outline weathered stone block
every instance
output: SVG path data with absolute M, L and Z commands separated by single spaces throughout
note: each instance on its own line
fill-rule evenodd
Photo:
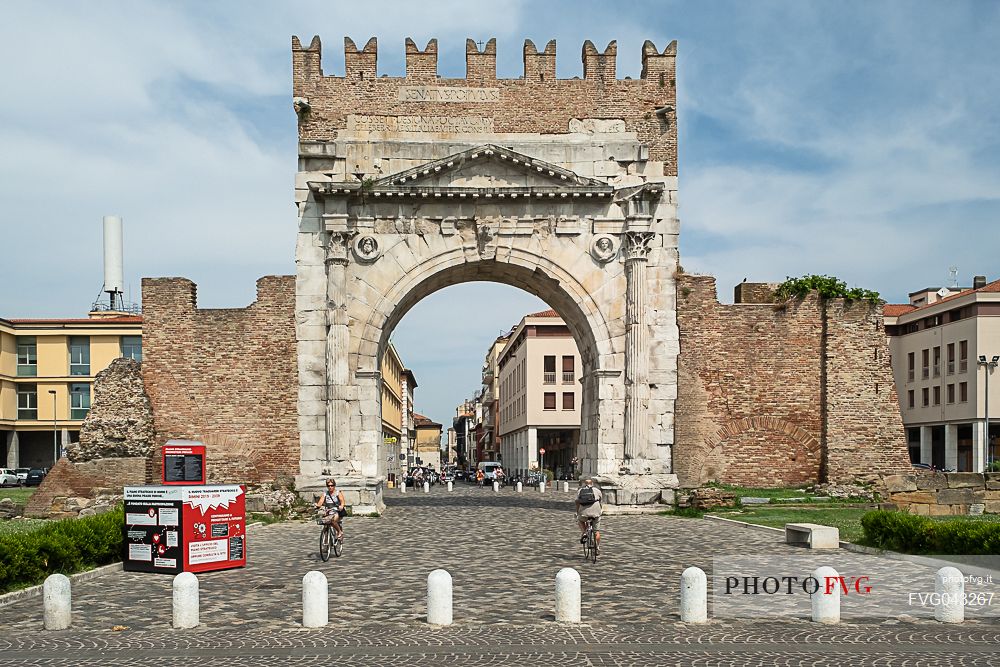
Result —
M 975 502 L 981 502 L 983 499 L 983 491 L 971 488 L 957 488 L 953 489 L 943 489 L 937 492 L 937 502 L 942 505 L 961 504 L 969 504 Z
M 954 473 L 946 473 L 945 475 L 948 481 L 948 488 L 984 488 L 984 479 L 983 475 L 979 473 L 963 472 L 956 472 Z
M 885 477 L 884 482 L 889 493 L 905 492 L 910 491 L 916 491 L 918 487 L 918 482 L 915 476 L 907 475 L 889 475 Z
M 924 490 L 935 490 L 948 488 L 947 476 L 943 473 L 923 473 L 915 476 L 917 489 Z
M 990 490 L 1000 490 L 1000 473 L 985 473 L 985 480 L 986 488 Z
M 932 504 L 937 502 L 937 494 L 933 491 L 914 491 L 910 492 L 891 493 L 890 498 L 892 503 L 906 504 L 917 503 Z

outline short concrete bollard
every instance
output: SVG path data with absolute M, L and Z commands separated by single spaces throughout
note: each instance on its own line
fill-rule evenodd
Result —
M 543 480 L 542 482 L 539 482 L 539 487 L 538 485 L 539 491 L 540 493 L 544 493 L 546 488 L 546 484 Z
M 581 622 L 581 582 L 579 573 L 574 568 L 563 568 L 557 573 L 555 589 L 555 618 L 556 622 L 577 623 Z
M 43 621 L 45 630 L 61 630 L 68 629 L 71 625 L 71 584 L 69 578 L 62 574 L 52 574 L 45 579 L 43 587 Z
M 447 484 L 447 490 L 450 492 L 454 491 L 453 490 L 453 483 L 452 481 L 448 481 Z
M 707 622 L 707 576 L 702 569 L 693 566 L 685 569 L 681 576 L 680 618 L 682 622 L 687 623 L 698 624 Z
M 499 492 L 500 488 L 499 482 L 495 481 L 494 481 L 492 485 L 493 486 L 493 490 L 495 493 Z
M 430 483 L 426 481 L 423 484 L 423 490 L 425 493 L 429 493 L 430 489 Z
M 199 626 L 199 585 L 197 577 L 191 572 L 182 572 L 174 577 L 172 586 L 173 608 L 173 621 L 172 626 L 176 629 L 193 628 Z
M 518 481 L 515 488 L 517 493 L 522 493 L 523 491 L 523 487 L 522 482 Z
M 404 493 L 406 493 L 407 487 L 405 481 L 401 483 L 399 487 L 401 492 Z
M 428 574 L 427 587 L 427 620 L 429 624 L 442 626 L 453 624 L 453 607 L 452 598 L 453 588 L 451 575 L 445 569 L 437 569 Z
M 567 481 L 563 481 L 562 484 L 562 491 L 564 492 L 568 492 L 569 490 L 569 482 Z
M 935 620 L 946 623 L 962 623 L 964 619 L 964 576 L 961 571 L 956 568 L 948 566 L 939 569 L 936 574 L 935 589 L 937 600 L 935 607 Z
M 833 567 L 822 566 L 813 571 L 813 576 L 818 583 L 818 590 L 811 595 L 811 613 L 812 621 L 825 624 L 836 624 L 840 622 L 840 601 L 841 593 L 840 584 L 836 580 L 839 574 Z
M 309 571 L 302 579 L 302 602 L 303 628 L 315 628 L 327 626 L 328 621 L 328 608 L 329 604 L 328 583 L 327 577 L 320 571 Z

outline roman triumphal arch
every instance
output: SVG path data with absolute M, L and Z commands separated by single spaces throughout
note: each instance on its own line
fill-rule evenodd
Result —
M 295 186 L 300 226 L 297 243 L 296 320 L 299 377 L 300 491 L 318 489 L 324 474 L 337 475 L 358 511 L 381 511 L 387 457 L 381 441 L 379 360 L 398 321 L 424 296 L 449 285 L 478 279 L 506 283 L 539 296 L 559 312 L 576 337 L 584 366 L 580 456 L 584 474 L 599 479 L 611 504 L 634 505 L 669 499 L 677 479 L 671 474 L 678 337 L 675 313 L 675 273 L 677 269 L 675 44 L 660 52 L 648 41 L 642 49 L 642 78 L 617 80 L 614 42 L 602 54 L 588 42 L 583 47 L 583 79 L 556 79 L 554 41 L 540 53 L 529 40 L 524 46 L 524 76 L 497 80 L 495 41 L 480 48 L 468 41 L 466 79 L 438 78 L 436 40 L 421 51 L 407 39 L 405 77 L 379 76 L 374 38 L 362 50 L 346 39 L 345 76 L 325 76 L 318 37 L 306 48 L 293 38 L 294 103 L 299 123 L 299 169 Z M 489 304 L 455 304 L 464 312 Z

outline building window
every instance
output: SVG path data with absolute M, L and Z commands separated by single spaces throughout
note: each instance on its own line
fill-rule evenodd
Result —
M 955 402 L 955 384 L 947 384 L 947 403 L 952 404 Z
M 545 355 L 543 361 L 543 384 L 555 384 L 556 380 L 556 357 L 553 355 Z
M 941 350 L 940 346 L 935 346 L 933 349 L 933 377 L 939 377 L 940 375 Z
M 941 390 L 940 386 L 934 386 L 933 389 L 933 403 L 935 406 L 940 405 L 941 401 Z
M 911 383 L 914 379 L 915 373 L 915 352 L 909 352 L 907 356 L 907 381 Z
M 129 358 L 139 362 L 142 362 L 142 357 L 141 336 L 122 336 L 120 341 L 121 351 L 121 357 L 125 358 Z
M 947 374 L 951 375 L 955 373 L 955 344 L 950 342 L 947 346 Z
M 922 403 L 923 407 L 929 407 L 929 389 L 926 387 L 922 389 Z
M 958 372 L 963 373 L 967 372 L 968 348 L 968 340 L 959 341 L 959 367 Z
M 575 379 L 575 360 L 573 356 L 562 356 L 562 382 L 565 384 L 572 384 Z
M 910 390 L 907 392 L 908 398 L 908 408 L 913 410 L 915 401 L 914 394 L 915 394 L 914 390 Z
M 545 392 L 544 395 L 544 405 L 543 403 L 544 410 L 556 410 L 556 392 Z
M 31 420 L 37 420 L 38 416 L 37 405 L 37 386 L 34 384 L 19 384 L 17 387 L 17 413 L 18 419 Z
M 89 337 L 70 337 L 69 341 L 70 355 L 70 375 L 90 375 L 90 344 Z
M 923 349 L 922 352 L 922 378 L 926 380 L 929 376 L 929 349 Z
M 966 382 L 960 382 L 959 385 L 959 400 L 964 403 L 968 401 L 968 386 Z
M 562 395 L 562 410 L 575 410 L 575 392 L 564 392 Z
M 33 377 L 37 376 L 37 349 L 36 338 L 32 336 L 18 336 L 16 339 L 16 346 L 17 363 L 16 375 L 22 377 Z
M 79 383 L 70 385 L 70 419 L 84 419 L 89 411 L 91 402 L 90 391 L 90 384 Z

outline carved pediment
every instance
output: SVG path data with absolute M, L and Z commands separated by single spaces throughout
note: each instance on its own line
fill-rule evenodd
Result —
M 487 144 L 379 179 L 374 185 L 375 189 L 422 188 L 559 188 L 610 191 L 611 187 L 602 181 L 581 176 L 557 165 L 530 157 L 518 152 L 492 144 Z

